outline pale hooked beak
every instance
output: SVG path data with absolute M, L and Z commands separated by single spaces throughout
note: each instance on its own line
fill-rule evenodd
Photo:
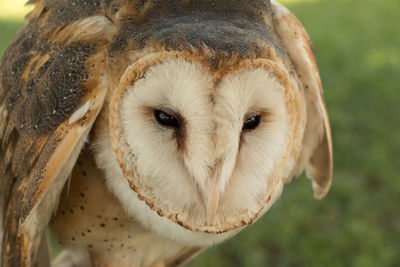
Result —
M 218 207 L 220 195 L 219 185 L 218 184 L 217 179 L 212 180 L 214 181 L 209 182 L 207 187 L 206 188 L 205 197 L 204 201 L 205 200 L 207 215 L 207 225 L 212 225 L 214 222 L 216 214 Z

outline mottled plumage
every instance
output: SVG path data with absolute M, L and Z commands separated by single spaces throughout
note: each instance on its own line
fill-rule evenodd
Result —
M 0 67 L 0 214 L 1 266 L 30 266 L 34 263 L 44 231 L 50 222 L 58 240 L 66 246 L 88 250 L 93 264 L 122 266 L 158 264 L 177 265 L 209 246 L 232 236 L 261 216 L 281 193 L 283 185 L 305 170 L 312 180 L 316 199 L 328 193 L 332 172 L 332 149 L 329 123 L 322 95 L 322 88 L 311 42 L 301 23 L 285 8 L 276 2 L 265 0 L 243 1 L 239 0 L 30 0 L 36 6 L 27 17 L 28 23 L 16 36 L 3 56 Z M 157 127 L 153 117 L 154 110 L 161 110 L 178 118 L 180 128 L 174 130 Z M 251 132 L 242 131 L 243 120 L 257 118 L 261 120 L 259 128 Z M 42 255 L 37 260 L 43 267 L 46 261 Z

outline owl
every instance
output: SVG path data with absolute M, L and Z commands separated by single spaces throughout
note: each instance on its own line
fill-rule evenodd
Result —
M 332 174 L 332 148 L 329 122 L 322 94 L 322 87 L 311 41 L 302 25 L 291 12 L 275 1 L 263 0 L 29 0 L 35 7 L 27 16 L 27 24 L 15 37 L 3 57 L 0 68 L 0 214 L 1 266 L 49 266 L 46 229 L 50 228 L 55 238 L 65 249 L 54 262 L 53 266 L 179 266 L 190 260 L 205 249 L 232 237 L 261 217 L 281 194 L 285 184 L 305 170 L 312 183 L 315 198 L 319 199 L 325 196 L 330 187 Z

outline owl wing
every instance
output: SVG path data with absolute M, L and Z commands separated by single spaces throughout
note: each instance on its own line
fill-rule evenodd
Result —
M 69 1 L 60 0 L 48 1 L 35 1 L 35 9 L 27 16 L 28 23 L 16 36 L 5 53 L 0 66 L 0 239 L 1 243 L 0 258 L 0 266 L 30 266 L 40 242 L 41 234 L 47 225 L 51 215 L 57 205 L 59 196 L 92 126 L 103 104 L 108 87 L 106 68 L 106 47 L 112 24 L 105 16 L 101 16 L 97 1 L 76 1 L 73 8 Z
M 303 86 L 305 94 L 307 113 L 307 122 L 303 142 L 302 150 L 298 161 L 292 174 L 297 177 L 305 169 L 307 174 L 313 181 L 314 196 L 318 199 L 324 197 L 329 190 L 331 182 L 333 165 L 332 158 L 332 142 L 329 121 L 322 93 L 322 86 L 312 44 L 310 39 L 306 31 L 300 21 L 286 8 L 275 1 L 271 1 L 273 12 L 274 27 L 281 40 L 283 45 L 299 76 Z

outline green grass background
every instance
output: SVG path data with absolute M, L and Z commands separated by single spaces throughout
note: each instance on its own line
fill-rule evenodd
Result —
M 211 248 L 190 264 L 191 267 L 212 266 L 348 266 L 366 267 L 400 266 L 400 14 L 400 0 L 325 0 L 303 1 L 287 0 L 283 2 L 298 16 L 305 26 L 314 42 L 325 92 L 325 96 L 332 127 L 334 147 L 334 178 L 331 190 L 327 197 L 320 201 L 313 200 L 310 181 L 302 177 L 285 187 L 283 195 L 264 217 L 234 238 L 216 247 Z M 11 0 L 0 0 L 0 55 L 3 52 L 15 33 L 24 24 L 19 13 L 15 16 L 1 8 L 1 4 Z

